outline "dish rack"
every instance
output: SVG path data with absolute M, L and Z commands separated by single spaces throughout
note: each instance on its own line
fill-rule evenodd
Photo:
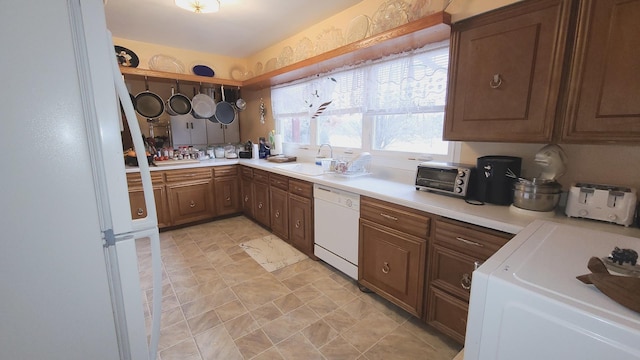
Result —
M 350 160 L 341 159 L 333 160 L 331 161 L 328 173 L 332 174 L 336 176 L 347 177 L 354 177 L 366 175 L 370 174 L 371 155 L 365 152 L 361 154 L 354 159 Z

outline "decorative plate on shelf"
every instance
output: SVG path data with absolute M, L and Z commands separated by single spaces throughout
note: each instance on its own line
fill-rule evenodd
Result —
M 293 60 L 295 62 L 301 61 L 311 57 L 314 55 L 313 42 L 307 37 L 303 37 L 297 44 L 294 51 Z
M 389 30 L 407 23 L 408 21 L 408 16 L 406 11 L 407 5 L 404 1 L 400 0 L 395 1 L 387 1 L 381 5 L 373 16 L 372 20 L 373 22 L 371 33 L 373 35 Z
M 407 13 L 409 21 L 413 21 L 418 19 L 430 13 L 432 13 L 435 11 L 431 7 L 432 0 L 409 0 L 407 3 L 406 13 Z
M 321 33 L 317 37 L 314 50 L 316 55 L 321 54 L 339 47 L 344 45 L 345 40 L 341 29 L 333 27 L 326 29 Z
M 258 61 L 254 66 L 254 72 L 256 76 L 261 75 L 263 71 L 263 66 L 262 62 Z
M 266 63 L 264 71 L 267 72 L 275 70 L 276 68 L 277 59 L 275 58 L 270 58 Z
M 208 66 L 204 65 L 196 65 L 192 67 L 192 72 L 196 75 L 210 77 L 214 77 L 215 75 L 215 70 Z
M 132 51 L 128 49 L 121 46 L 114 46 L 115 50 L 115 54 L 117 59 L 120 66 L 136 68 L 139 64 L 139 59 L 137 55 Z
M 346 38 L 346 42 L 347 44 L 355 42 L 363 39 L 367 36 L 369 31 L 370 21 L 369 17 L 365 15 L 359 15 L 352 19 L 349 24 L 347 29 Z
M 289 46 L 285 46 L 281 51 L 281 52 L 277 59 L 276 67 L 279 68 L 284 67 L 292 63 L 293 59 L 293 49 Z
M 175 58 L 167 55 L 159 54 L 150 58 L 149 63 L 149 68 L 152 70 L 168 72 L 177 73 L 185 73 L 185 68 L 184 64 Z

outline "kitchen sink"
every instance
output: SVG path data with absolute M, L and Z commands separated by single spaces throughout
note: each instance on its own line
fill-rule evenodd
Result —
M 321 166 L 316 165 L 312 163 L 294 163 L 292 164 L 288 164 L 276 165 L 275 168 L 300 174 L 310 176 L 319 176 L 325 174 Z

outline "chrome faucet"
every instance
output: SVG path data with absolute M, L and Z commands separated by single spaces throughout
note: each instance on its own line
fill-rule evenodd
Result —
M 323 146 L 325 146 L 329 147 L 330 151 L 330 158 L 333 159 L 333 150 L 330 144 L 326 143 L 322 144 L 319 147 L 317 155 L 320 155 L 321 150 Z

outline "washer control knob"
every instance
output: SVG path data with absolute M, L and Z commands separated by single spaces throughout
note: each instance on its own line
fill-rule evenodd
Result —
M 584 209 L 580 209 L 582 210 L 579 210 L 578 215 L 581 216 L 586 216 L 588 213 L 588 211 Z
M 350 208 L 353 206 L 352 200 L 350 199 L 346 199 L 346 206 Z
M 610 214 L 609 216 L 608 214 L 608 219 L 611 221 L 615 221 L 619 218 L 614 214 Z

